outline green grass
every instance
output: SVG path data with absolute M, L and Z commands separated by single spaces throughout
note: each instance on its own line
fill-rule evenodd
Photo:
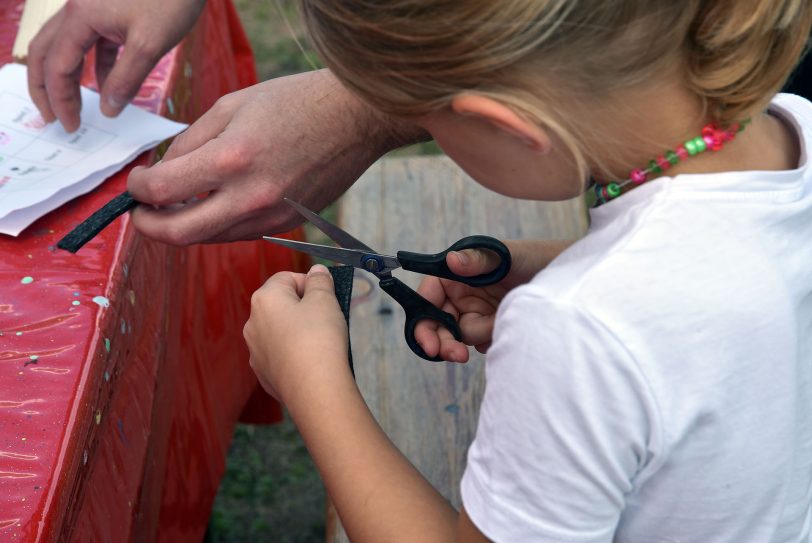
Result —
M 309 47 L 300 23 L 296 2 L 289 0 L 236 0 L 235 4 L 240 14 L 242 23 L 251 42 L 257 66 L 257 73 L 260 80 L 265 80 L 277 77 L 310 70 L 321 66 L 317 57 Z
M 245 543 L 252 542 L 307 543 L 325 540 L 325 494 L 318 474 L 293 424 L 287 419 L 284 423 L 268 426 L 239 425 L 236 430 L 227 463 L 227 470 L 215 502 L 206 539 L 207 543 Z

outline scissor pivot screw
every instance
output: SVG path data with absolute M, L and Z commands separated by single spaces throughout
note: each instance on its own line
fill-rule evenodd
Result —
M 366 270 L 374 273 L 380 271 L 382 268 L 381 263 L 378 259 L 373 256 L 367 256 L 363 261 L 363 265 Z

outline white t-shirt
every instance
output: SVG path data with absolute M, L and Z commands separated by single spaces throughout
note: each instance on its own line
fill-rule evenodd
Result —
M 656 179 L 593 211 L 589 234 L 564 253 L 529 283 L 512 291 L 501 304 L 486 364 L 487 385 L 475 441 L 471 446 L 462 485 L 463 504 L 475 525 L 488 537 L 498 542 L 733 543 L 810 542 L 812 487 L 812 168 L 808 163 L 812 142 L 812 104 L 798 97 L 779 94 L 770 109 L 796 130 L 801 146 L 800 169 L 688 175 Z

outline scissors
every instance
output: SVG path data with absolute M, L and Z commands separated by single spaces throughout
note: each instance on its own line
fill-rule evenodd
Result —
M 435 254 L 424 254 L 398 250 L 396 257 L 378 253 L 340 228 L 300 204 L 285 198 L 287 203 L 340 246 L 334 247 L 265 236 L 264 240 L 318 257 L 362 269 L 375 275 L 379 280 L 379 286 L 405 310 L 406 318 L 404 334 L 407 343 L 413 352 L 425 360 L 442 361 L 440 357 L 429 357 L 415 340 L 414 331 L 418 322 L 425 319 L 434 320 L 449 330 L 457 341 L 462 341 L 462 335 L 458 323 L 452 315 L 438 308 L 391 274 L 392 270 L 399 268 L 427 275 L 450 279 L 475 287 L 490 285 L 501 281 L 510 270 L 511 256 L 507 247 L 500 241 L 492 237 L 479 235 L 464 237 L 442 252 Z M 446 255 L 451 251 L 458 251 L 464 249 L 481 249 L 495 252 L 499 259 L 499 264 L 496 269 L 488 273 L 470 277 L 459 276 L 451 271 L 446 264 Z

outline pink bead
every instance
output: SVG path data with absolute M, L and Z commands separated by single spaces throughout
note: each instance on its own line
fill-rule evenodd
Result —
M 713 133 L 703 137 L 703 139 L 707 145 L 708 149 L 712 151 L 717 151 L 721 149 L 723 145 L 723 140 L 719 137 L 720 131 L 713 131 Z
M 671 163 L 662 155 L 660 155 L 655 159 L 656 163 L 661 170 L 664 171 L 668 170 L 671 166 Z
M 643 170 L 639 169 L 633 169 L 630 174 L 630 178 L 632 182 L 639 185 L 646 181 L 647 174 Z
M 678 156 L 681 160 L 685 160 L 689 155 L 689 154 L 684 145 L 680 144 L 676 149 L 675 151 Z

